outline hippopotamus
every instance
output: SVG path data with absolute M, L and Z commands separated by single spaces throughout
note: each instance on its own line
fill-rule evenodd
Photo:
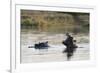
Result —
M 48 49 L 49 45 L 48 46 L 48 41 L 44 42 L 41 42 L 40 44 L 40 42 L 36 44 L 33 45 L 35 46 L 30 46 L 27 48 L 31 48 L 40 49 L 38 50 L 43 49 Z

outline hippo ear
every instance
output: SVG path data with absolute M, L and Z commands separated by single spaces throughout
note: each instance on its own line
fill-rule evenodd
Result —
M 76 42 L 76 40 L 73 40 L 73 42 Z
M 45 42 L 48 43 L 48 41 Z

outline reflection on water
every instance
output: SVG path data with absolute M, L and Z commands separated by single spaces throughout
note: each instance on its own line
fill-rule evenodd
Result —
M 66 48 L 64 47 L 66 46 L 62 45 L 62 41 L 66 38 L 65 34 L 56 34 L 58 33 L 54 34 L 49 34 L 44 32 L 42 33 L 37 32 L 39 33 L 33 32 L 32 30 L 30 31 L 24 30 L 22 31 L 21 32 L 21 63 L 28 63 L 37 62 L 41 62 L 56 61 L 67 61 L 67 59 L 66 54 L 62 53 L 62 51 Z M 87 42 L 83 42 L 76 44 L 81 48 L 77 48 L 76 52 L 75 52 L 73 57 L 71 59 L 72 61 L 79 60 L 88 60 L 89 58 L 89 43 Z M 48 49 L 38 50 L 37 48 L 37 50 L 33 48 L 28 48 L 28 46 L 34 46 L 35 43 L 43 42 L 44 41 L 48 41 L 50 46 Z

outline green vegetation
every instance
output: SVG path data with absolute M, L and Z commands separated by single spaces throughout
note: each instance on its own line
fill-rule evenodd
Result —
M 63 33 L 67 32 L 78 33 L 89 33 L 89 13 L 80 13 L 64 12 L 58 12 L 46 11 L 42 11 L 26 10 L 21 10 L 21 28 L 24 29 L 29 29 L 36 30 L 42 32 L 56 32 Z

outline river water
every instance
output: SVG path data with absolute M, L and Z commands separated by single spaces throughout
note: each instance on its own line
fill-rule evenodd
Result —
M 56 61 L 54 62 L 63 61 L 68 61 L 66 55 L 67 54 L 62 53 L 65 48 L 65 47 L 62 43 L 63 40 L 67 38 L 66 37 L 64 34 L 53 34 L 41 33 L 27 32 L 29 31 L 25 32 L 22 31 L 21 34 L 21 63 L 27 63 L 42 62 L 51 62 L 52 60 L 52 62 Z M 77 43 L 77 44 L 79 48 L 76 49 L 76 51 L 72 57 L 70 61 L 76 61 L 89 60 L 89 55 L 90 57 L 89 52 L 89 43 L 87 42 L 80 42 L 82 43 Z M 30 46 L 34 46 L 35 43 L 44 42 L 46 41 L 50 42 L 48 43 L 50 47 L 48 49 L 38 50 L 37 48 L 37 50 L 34 48 L 27 48 Z

